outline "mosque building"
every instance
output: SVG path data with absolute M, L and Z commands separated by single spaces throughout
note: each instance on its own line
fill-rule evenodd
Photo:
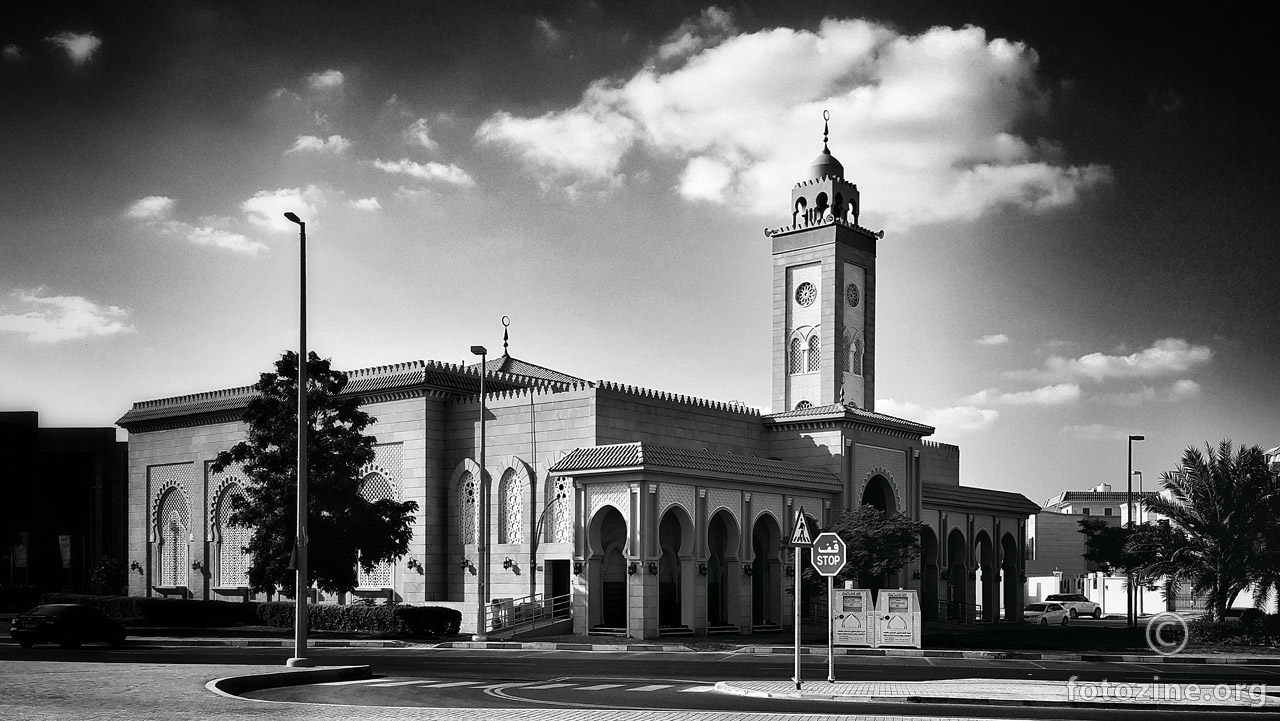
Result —
M 925 620 L 941 617 L 1021 620 L 1027 519 L 1039 506 L 1017 493 L 959 485 L 959 448 L 927 440 L 934 428 L 875 412 L 876 248 L 883 235 L 859 226 L 860 195 L 823 137 L 823 149 L 791 192 L 789 225 L 768 231 L 773 259 L 772 412 L 571 375 L 508 355 L 470 366 L 420 360 L 352 371 L 345 391 L 379 421 L 367 430 L 376 437 L 375 460 L 361 471 L 365 498 L 415 499 L 419 507 L 407 556 L 359 575 L 359 589 L 336 597 L 319 592 L 316 601 L 346 603 L 360 597 L 460 609 L 464 632 L 476 633 L 484 607 L 486 636 L 537 600 L 554 609 L 561 629 L 648 639 L 675 633 L 749 632 L 790 626 L 794 559 L 786 544 L 800 508 L 816 529 L 834 523 L 844 509 L 867 504 L 923 522 L 922 556 L 884 585 L 918 589 Z M 210 469 L 216 455 L 245 437 L 244 410 L 254 390 L 244 387 L 136 403 L 117 423 L 129 431 L 128 499 L 131 594 L 248 601 L 246 545 L 250 530 L 228 525 L 232 498 L 248 484 L 241 468 Z

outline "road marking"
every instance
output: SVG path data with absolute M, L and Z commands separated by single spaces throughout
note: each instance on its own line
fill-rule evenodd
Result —
M 425 679 L 412 679 L 414 680 L 387 682 L 371 684 L 367 687 L 391 687 L 404 686 L 423 683 L 424 682 L 431 682 L 431 680 Z
M 363 679 L 340 681 L 319 683 L 314 685 L 335 686 L 362 684 L 370 684 L 384 679 L 381 678 L 366 678 L 368 679 Z
M 480 681 L 454 681 L 456 682 L 433 683 L 428 683 L 421 686 L 423 688 L 444 688 L 464 686 L 469 686 L 481 683 Z M 404 685 L 402 684 L 387 684 L 390 685 Z
M 506 682 L 502 683 L 493 684 L 475 687 L 475 690 L 485 690 L 487 694 L 489 690 L 494 689 L 519 688 L 526 686 L 534 682 Z
M 628 692 L 638 692 L 660 690 L 660 689 L 671 688 L 672 684 L 654 684 L 627 689 Z
M 678 692 L 685 693 L 701 693 L 714 691 L 715 687 L 713 686 L 696 686 L 682 689 Z
M 580 687 L 576 690 L 585 691 L 593 691 L 622 687 L 625 684 L 599 684 L 597 685 Z
M 547 684 L 544 684 L 532 686 L 524 686 L 522 690 L 534 690 L 549 689 L 570 687 L 576 685 L 571 683 L 551 683 Z

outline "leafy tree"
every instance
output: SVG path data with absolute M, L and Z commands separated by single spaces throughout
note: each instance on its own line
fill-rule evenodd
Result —
M 357 586 L 356 563 L 369 572 L 378 563 L 394 560 L 407 554 L 416 502 L 383 499 L 372 503 L 361 496 L 359 469 L 373 460 L 375 438 L 362 432 L 377 420 L 360 409 L 356 398 L 338 398 L 347 382 L 346 374 L 330 368 L 330 361 L 310 352 L 307 363 L 308 449 L 308 578 L 323 591 L 334 593 L 350 591 Z M 212 468 L 216 473 L 235 463 L 242 463 L 248 482 L 244 497 L 235 497 L 230 523 L 253 530 L 246 550 L 250 553 L 249 586 L 256 592 L 283 590 L 286 595 L 294 595 L 296 573 L 290 569 L 296 531 L 297 475 L 297 353 L 288 350 L 275 364 L 275 372 L 262 373 L 243 419 L 248 426 L 248 439 L 219 454 Z
M 1140 529 L 1126 548 L 1146 556 L 1143 570 L 1150 575 L 1167 575 L 1172 587 L 1188 579 L 1196 592 L 1208 592 L 1212 612 L 1220 619 L 1228 604 L 1252 582 L 1276 578 L 1275 563 L 1280 532 L 1274 512 L 1277 502 L 1277 480 L 1259 447 L 1242 447 L 1235 451 L 1231 442 L 1224 439 L 1216 449 L 1207 445 L 1205 454 L 1193 447 L 1187 448 L 1177 469 L 1162 474 L 1161 484 L 1172 498 L 1156 497 L 1147 502 L 1149 509 L 1169 519 L 1167 530 L 1158 524 Z
M 845 567 L 837 577 L 837 581 L 852 580 L 860 586 L 877 593 L 885 576 L 898 572 L 921 554 L 920 537 L 924 524 L 912 520 L 904 514 L 898 513 L 891 514 L 869 505 L 864 505 L 857 508 L 845 510 L 836 523 L 826 530 L 837 533 L 847 546 Z M 813 569 L 806 569 L 807 577 Z
M 1086 536 L 1084 557 L 1087 561 L 1097 564 L 1100 570 L 1107 573 L 1114 569 L 1128 570 L 1131 565 L 1125 553 L 1125 546 L 1131 535 L 1131 529 L 1112 525 L 1102 518 L 1087 517 L 1079 521 L 1079 528 L 1078 532 Z

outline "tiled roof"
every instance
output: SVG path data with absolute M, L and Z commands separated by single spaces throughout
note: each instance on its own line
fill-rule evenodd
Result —
M 1079 502 L 1108 503 L 1125 503 L 1128 499 L 1128 494 L 1124 491 L 1099 492 L 1095 491 L 1066 491 L 1046 501 L 1044 507 L 1059 505 L 1064 503 Z M 1159 496 L 1158 492 L 1133 491 L 1133 498 L 1137 499 L 1144 498 L 1151 498 Z
M 976 487 L 942 484 L 922 483 L 921 488 L 922 504 L 947 505 L 979 509 L 1000 510 L 1029 515 L 1038 513 L 1041 509 L 1037 504 L 1019 493 Z
M 842 483 L 835 475 L 824 470 L 804 465 L 756 457 L 651 445 L 641 442 L 579 448 L 568 453 L 549 469 L 554 473 L 641 468 L 662 468 L 761 477 L 784 482 L 788 481 L 824 485 L 839 489 Z
M 524 361 L 510 356 L 504 352 L 502 356 L 488 360 L 485 365 L 489 373 L 498 372 L 557 383 L 568 384 L 581 383 L 585 380 L 548 368 Z M 480 364 L 474 364 L 467 367 L 474 368 Z
M 791 422 L 807 420 L 827 420 L 841 417 L 866 422 L 873 425 L 893 427 L 922 435 L 930 435 L 935 431 L 933 427 L 863 409 L 851 403 L 835 404 L 790 410 L 764 416 L 766 421 L 780 421 Z

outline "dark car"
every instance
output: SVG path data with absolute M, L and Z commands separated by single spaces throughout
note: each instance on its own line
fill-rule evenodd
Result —
M 115 648 L 124 642 L 126 634 L 124 626 L 119 622 L 109 618 L 95 607 L 78 604 L 46 604 L 15 616 L 11 624 L 10 635 L 25 649 L 39 642 L 57 643 L 64 648 L 75 648 L 86 642 L 104 642 Z

